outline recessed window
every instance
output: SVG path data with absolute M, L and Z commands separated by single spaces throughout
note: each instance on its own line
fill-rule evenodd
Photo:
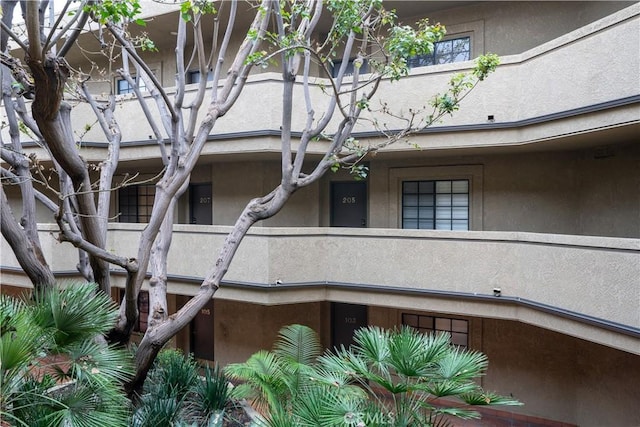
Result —
M 469 230 L 469 180 L 428 180 L 426 181 L 403 181 L 402 186 L 402 228 L 409 229 L 462 230 Z
M 117 94 L 126 94 L 134 92 L 134 87 L 125 79 L 118 79 L 116 83 L 117 85 L 116 90 L 117 88 Z M 146 91 L 146 86 L 143 80 L 136 77 L 132 77 L 135 83 L 141 91 Z
M 200 71 L 189 71 L 186 76 L 187 84 L 192 84 L 199 83 L 201 80 L 201 75 Z M 213 73 L 209 72 L 208 74 L 207 72 L 207 81 L 212 81 L 213 79 Z
M 411 68 L 434 65 L 458 62 L 466 61 L 471 59 L 471 48 L 470 37 L 460 37 L 434 43 L 434 48 L 432 54 L 417 56 L 408 60 L 408 66 Z
M 339 71 L 342 65 L 343 61 L 337 60 L 333 61 L 333 65 L 331 69 L 332 75 L 333 78 L 337 77 Z M 350 59 L 344 74 L 345 77 L 354 75 L 355 67 L 354 59 Z M 368 68 L 367 61 L 363 61 L 360 67 L 360 74 L 364 74 L 368 72 Z
M 451 336 L 451 343 L 454 345 L 468 347 L 468 321 L 464 319 L 449 318 L 403 313 L 402 315 L 402 324 L 416 329 L 423 333 L 444 332 L 448 332 Z
M 119 207 L 119 222 L 132 223 L 146 223 L 149 221 L 155 197 L 155 185 L 138 185 L 121 188 L 118 193 Z

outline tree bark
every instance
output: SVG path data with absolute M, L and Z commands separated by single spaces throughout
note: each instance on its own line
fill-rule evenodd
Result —
M 42 60 L 28 55 L 27 61 L 32 73 L 35 84 L 35 96 L 32 108 L 32 114 L 47 145 L 56 160 L 69 176 L 73 184 L 77 199 L 81 225 L 87 241 L 100 248 L 104 248 L 104 237 L 102 233 L 86 163 L 77 152 L 71 128 L 70 113 L 70 106 L 62 101 L 63 89 L 70 72 L 63 58 L 47 57 Z M 108 264 L 104 261 L 90 254 L 90 263 L 94 273 L 94 277 L 103 292 L 110 294 L 110 282 Z
M 56 280 L 47 263 L 38 245 L 34 245 L 34 242 L 28 238 L 22 227 L 19 225 L 12 212 L 4 190 L 4 185 L 0 189 L 0 213 L 1 233 L 11 247 L 20 265 L 31 281 L 36 289 L 42 289 L 55 286 Z

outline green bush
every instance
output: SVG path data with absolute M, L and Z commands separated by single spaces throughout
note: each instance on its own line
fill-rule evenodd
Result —
M 159 353 L 145 383 L 145 388 L 133 417 L 133 427 L 188 426 L 212 426 L 211 420 L 222 420 L 223 411 L 229 400 L 228 380 L 224 374 L 217 366 L 212 369 L 207 366 L 203 368 L 204 376 L 199 375 L 200 367 L 191 355 L 185 355 L 181 351 L 173 349 L 165 349 Z
M 25 427 L 76 427 L 127 426 L 129 417 L 129 404 L 121 388 L 134 372 L 129 352 L 103 344 L 99 338 L 110 329 L 118 313 L 108 295 L 98 292 L 95 284 L 79 283 L 58 287 L 36 294 L 31 299 L 19 300 L 0 294 L 0 418 L 10 425 Z

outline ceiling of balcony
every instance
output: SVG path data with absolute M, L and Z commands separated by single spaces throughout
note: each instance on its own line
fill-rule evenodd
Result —
M 410 18 L 417 17 L 424 17 L 436 11 L 460 7 L 479 2 L 475 1 L 407 1 L 394 0 L 385 2 L 386 9 L 395 9 L 399 17 L 406 18 L 408 23 L 412 23 L 416 20 Z M 170 36 L 175 36 L 178 20 L 177 19 L 177 13 L 168 13 L 160 16 L 153 17 L 147 26 L 144 31 L 148 32 L 150 38 L 160 44 L 166 43 L 173 44 L 175 40 Z M 252 6 L 248 3 L 239 3 L 239 12 L 236 24 L 238 28 L 246 28 L 250 23 L 255 14 L 252 9 Z M 327 27 L 330 23 L 330 15 L 324 14 L 319 26 L 320 28 Z M 210 36 L 213 25 L 207 25 L 209 33 L 205 35 L 205 40 Z

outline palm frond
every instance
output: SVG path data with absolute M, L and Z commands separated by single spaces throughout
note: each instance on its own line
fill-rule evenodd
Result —
M 414 384 L 412 387 L 413 390 L 419 390 L 427 393 L 433 396 L 439 397 L 456 396 L 473 392 L 477 388 L 476 384 L 470 381 L 462 381 L 443 379 L 434 379 L 434 380 L 426 382 Z
M 129 380 L 133 374 L 133 364 L 130 354 L 126 351 L 112 346 L 108 346 L 92 341 L 86 340 L 68 347 L 68 352 L 71 376 L 77 379 L 85 379 L 89 382 L 105 381 L 112 382 L 123 383 Z
M 304 394 L 304 398 L 300 399 L 294 407 L 294 413 L 296 417 L 296 421 L 298 425 L 312 427 L 349 425 L 349 421 L 357 419 L 362 412 L 366 399 L 366 395 L 359 395 L 352 393 L 344 393 L 345 389 L 329 386 L 321 386 L 306 389 Z
M 388 366 L 390 354 L 389 342 L 390 336 L 389 331 L 383 329 L 379 327 L 372 327 L 358 329 L 354 334 L 354 351 L 359 353 L 370 362 L 372 366 L 384 373 L 388 373 Z
M 322 349 L 319 338 L 314 330 L 305 325 L 295 324 L 283 327 L 279 332 L 278 339 L 274 345 L 273 353 L 284 359 L 301 364 L 311 365 L 314 364 L 318 356 L 322 353 Z
M 519 406 L 523 404 L 517 400 L 510 397 L 502 396 L 492 392 L 488 392 L 478 389 L 473 392 L 462 394 L 460 397 L 464 402 L 470 405 L 484 406 L 489 405 L 496 405 Z
M 270 352 L 262 350 L 254 354 L 244 363 L 232 364 L 228 365 L 225 369 L 225 373 L 232 379 L 240 380 L 245 382 L 245 387 L 241 388 L 237 387 L 232 391 L 233 397 L 251 399 L 255 402 L 262 405 L 266 404 L 270 408 L 274 408 L 278 407 L 280 402 L 286 399 L 288 390 L 282 376 L 283 371 L 281 366 L 282 362 L 276 355 Z M 247 394 L 242 396 L 241 392 Z
M 419 361 L 418 363 L 424 365 L 426 372 L 429 372 L 429 368 L 433 366 L 444 357 L 453 349 L 450 343 L 450 334 L 441 332 L 424 334 L 412 328 L 406 326 L 402 329 L 410 329 L 413 334 L 417 334 L 421 337 L 423 349 L 423 351 L 418 355 Z
M 488 363 L 486 355 L 479 352 L 453 347 L 446 355 L 438 361 L 437 373 L 442 377 L 447 379 L 466 380 L 477 378 L 486 370 Z
M 33 318 L 35 322 L 43 328 L 52 330 L 54 342 L 59 349 L 71 343 L 93 338 L 97 335 L 106 333 L 113 325 L 117 314 L 114 303 L 108 295 L 96 291 L 96 284 L 71 284 L 64 288 L 58 288 L 34 293 Z
M 441 407 L 435 407 L 430 410 L 435 414 L 439 414 L 453 416 L 457 418 L 468 420 L 471 419 L 480 419 L 480 413 L 471 409 L 466 408 L 450 407 L 443 408 Z
M 440 355 L 445 352 L 440 347 L 440 343 L 435 339 L 421 333 L 413 328 L 404 327 L 395 333 L 390 335 L 389 341 L 390 363 L 398 374 L 407 377 L 418 377 L 424 375 L 427 367 L 441 357 Z M 426 353 L 430 357 L 425 357 Z
M 23 302 L 5 295 L 0 295 L 0 328 L 1 332 L 0 339 L 0 382 L 4 393 L 5 387 L 14 375 L 21 372 L 33 359 L 39 351 L 45 339 L 42 331 L 31 321 L 27 308 Z

